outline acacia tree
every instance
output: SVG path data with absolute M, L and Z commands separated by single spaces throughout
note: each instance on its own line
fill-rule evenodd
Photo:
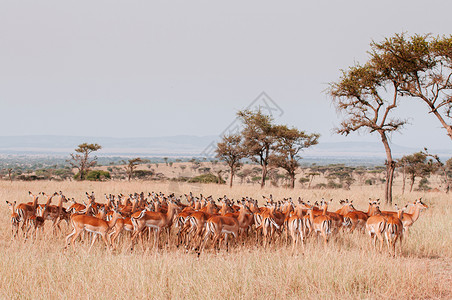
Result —
M 427 159 L 427 155 L 422 152 L 418 152 L 411 155 L 407 155 L 402 157 L 401 161 L 403 161 L 406 169 L 406 173 L 407 173 L 410 179 L 410 191 L 411 193 L 416 177 L 420 177 L 424 178 L 430 175 L 436 168 L 431 160 L 429 162 Z
M 349 68 L 347 71 L 342 71 L 342 76 L 338 82 L 331 83 L 328 92 L 332 97 L 337 110 L 344 115 L 344 119 L 339 127 L 334 130 L 339 134 L 347 135 L 352 132 L 361 131 L 365 131 L 378 134 L 383 144 L 386 154 L 386 176 L 385 199 L 387 203 L 392 203 L 392 191 L 394 172 L 396 164 L 392 157 L 391 150 L 388 139 L 389 134 L 402 128 L 406 121 L 398 119 L 394 117 L 390 117 L 391 111 L 397 107 L 399 92 L 399 85 L 397 81 L 388 76 L 385 69 L 381 69 L 378 65 L 369 62 L 362 66 L 358 64 Z
M 428 106 L 429 112 L 435 115 L 447 132 L 452 141 L 452 35 L 434 38 L 429 35 L 415 35 L 407 38 L 403 33 L 386 39 L 382 42 L 378 43 L 374 42 L 371 45 L 371 60 L 377 67 L 385 71 L 388 76 L 397 83 L 399 92 L 403 95 L 409 96 L 420 99 Z
M 444 181 L 446 188 L 445 186 L 446 193 L 449 193 L 451 184 L 451 180 L 452 174 L 448 174 L 452 172 L 452 158 L 447 161 L 446 160 L 446 164 L 444 164 L 438 155 L 429 153 L 427 148 L 424 148 L 424 149 L 423 153 L 428 157 L 432 157 L 430 158 L 435 159 L 437 166 L 442 172 L 444 177 L 443 179 L 443 183 Z M 449 173 L 448 171 L 449 168 Z
M 246 151 L 246 156 L 250 158 L 253 162 L 259 163 L 262 167 L 261 188 L 265 187 L 265 182 L 268 170 L 269 160 L 275 140 L 273 121 L 273 117 L 263 114 L 260 110 L 256 112 L 246 110 L 238 112 L 238 116 L 244 124 L 244 129 L 242 130 L 243 142 L 243 146 Z
M 295 128 L 289 128 L 285 125 L 276 125 L 273 129 L 273 133 L 275 137 L 274 153 L 271 155 L 270 160 L 271 165 L 282 168 L 287 171 L 288 176 L 290 177 L 290 187 L 295 188 L 295 179 L 296 171 L 300 165 L 299 160 L 301 159 L 300 152 L 304 149 L 316 144 L 318 144 L 319 134 L 308 134 Z
M 128 177 L 128 181 L 130 181 L 136 168 L 137 168 L 138 164 L 145 162 L 147 162 L 147 161 L 142 159 L 138 157 L 139 158 L 129 159 L 128 161 L 124 161 L 124 160 L 121 162 L 125 164 L 124 168 Z
M 97 161 L 97 156 L 90 160 L 89 156 L 91 153 L 96 151 L 102 148 L 99 144 L 92 144 L 84 143 L 77 146 L 79 147 L 74 150 L 79 154 L 70 153 L 71 159 L 67 161 L 71 164 L 71 166 L 79 171 L 79 180 L 84 180 L 88 171 L 92 167 L 96 165 Z
M 237 170 L 241 166 L 240 160 L 245 156 L 245 152 L 242 143 L 242 136 L 239 134 L 231 134 L 223 136 L 223 137 L 221 142 L 217 143 L 217 147 L 216 151 L 217 153 L 217 157 L 226 162 L 230 169 L 230 187 L 232 187 L 233 182 L 233 178 Z

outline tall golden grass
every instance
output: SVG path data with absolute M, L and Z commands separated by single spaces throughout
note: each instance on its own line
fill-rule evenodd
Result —
M 413 299 L 434 298 L 452 298 L 452 225 L 451 196 L 443 193 L 406 193 L 402 195 L 396 189 L 394 202 L 401 204 L 422 197 L 429 207 L 413 226 L 408 237 L 404 240 L 401 254 L 395 258 L 389 256 L 386 251 L 379 253 L 372 249 L 368 236 L 358 233 L 342 233 L 333 238 L 325 250 L 320 241 L 308 240 L 305 251 L 300 250 L 293 255 L 290 247 L 280 245 L 266 249 L 237 245 L 228 253 L 223 250 L 217 254 L 207 251 L 198 258 L 195 253 L 186 253 L 181 249 L 143 250 L 141 246 L 130 252 L 127 238 L 119 249 L 112 253 L 107 251 L 102 243 L 98 242 L 91 252 L 87 253 L 88 245 L 78 242 L 76 246 L 77 251 L 63 250 L 65 235 L 71 231 L 64 224 L 62 233 L 54 236 L 48 223 L 44 235 L 34 242 L 11 238 L 9 211 L 4 201 L 29 202 L 28 191 L 49 193 L 62 190 L 65 195 L 81 200 L 86 192 L 94 191 L 98 199 L 102 199 L 104 193 L 120 193 L 160 191 L 166 193 L 175 192 L 177 196 L 191 191 L 216 198 L 227 194 L 231 199 L 246 196 L 261 199 L 263 195 L 273 194 L 276 199 L 301 197 L 305 200 L 334 199 L 331 210 L 338 209 L 338 199 L 352 198 L 358 209 L 366 210 L 368 198 L 379 198 L 383 193 L 382 188 L 353 186 L 351 190 L 314 190 L 274 188 L 261 189 L 253 186 L 236 186 L 231 189 L 225 186 L 143 182 L 12 182 L 0 181 L 0 283 L 0 298 L 5 299 L 116 298 L 187 298 L 192 299 L 207 298 L 211 299 L 228 298 L 250 299 L 261 298 L 366 298 L 370 299 L 393 298 Z

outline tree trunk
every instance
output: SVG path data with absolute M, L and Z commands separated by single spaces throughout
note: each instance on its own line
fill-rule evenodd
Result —
M 410 192 L 411 194 L 412 190 L 415 180 L 415 177 L 413 177 L 411 178 L 410 187 Z
M 381 138 L 383 144 L 385 148 L 387 160 L 386 180 L 385 189 L 385 199 L 386 203 L 391 204 L 392 204 L 392 195 L 393 177 L 395 169 L 395 163 L 392 158 L 392 155 L 388 140 L 384 131 L 379 131 Z
M 291 181 L 291 188 L 294 189 L 295 185 L 295 173 L 291 174 L 290 173 Z
M 406 178 L 406 174 L 405 165 L 403 165 L 403 180 L 402 191 L 402 195 L 404 194 L 405 188 Z
M 230 176 L 230 186 L 229 184 L 230 188 L 232 188 L 234 173 L 233 167 L 232 169 L 231 167 Z
M 267 165 L 264 163 L 262 166 L 262 174 L 261 187 L 262 189 L 265 185 L 265 179 L 267 175 Z

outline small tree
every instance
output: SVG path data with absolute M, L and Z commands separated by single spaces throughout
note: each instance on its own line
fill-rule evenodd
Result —
M 447 161 L 445 165 L 441 160 L 438 155 L 431 154 L 429 153 L 427 148 L 424 148 L 424 152 L 423 153 L 428 157 L 430 157 L 436 160 L 436 163 L 438 167 L 442 171 L 443 175 L 443 181 L 445 184 L 446 188 L 446 193 L 449 193 L 451 184 L 452 170 L 452 158 Z M 449 173 L 448 171 L 449 168 Z
M 265 185 L 265 181 L 267 176 L 269 161 L 272 149 L 275 142 L 275 138 L 273 130 L 273 117 L 264 114 L 260 111 L 254 112 L 247 110 L 237 112 L 240 119 L 241 119 L 245 126 L 242 133 L 244 139 L 243 143 L 246 150 L 246 156 L 250 158 L 254 162 L 258 163 L 262 166 L 261 187 L 262 189 Z
M 410 191 L 411 193 L 416 177 L 420 177 L 424 178 L 430 175 L 434 170 L 434 166 L 431 160 L 429 161 L 426 160 L 427 156 L 422 152 L 418 152 L 411 155 L 407 155 L 402 157 L 401 161 L 405 163 L 407 173 L 410 179 Z
M 125 164 L 124 168 L 128 177 L 128 181 L 130 181 L 136 168 L 137 168 L 138 164 L 143 163 L 143 160 L 140 158 L 135 158 L 127 161 L 127 162 L 123 160 L 123 161 L 121 162 Z
M 273 148 L 274 152 L 270 159 L 271 164 L 277 167 L 280 167 L 287 171 L 287 173 L 290 179 L 290 187 L 295 188 L 295 179 L 296 171 L 300 165 L 299 160 L 301 159 L 300 152 L 304 149 L 316 144 L 318 144 L 319 134 L 308 134 L 295 128 L 289 128 L 285 125 L 278 125 L 273 128 L 276 142 Z
M 242 138 L 240 134 L 232 134 L 223 136 L 222 141 L 217 144 L 217 150 L 216 148 L 217 157 L 226 162 L 229 167 L 230 171 L 230 187 L 232 187 L 233 182 L 233 178 L 237 170 L 240 166 L 240 160 L 245 156 L 245 152 L 242 143 Z
M 84 180 L 88 171 L 92 167 L 96 165 L 97 156 L 90 160 L 89 156 L 91 153 L 96 151 L 102 148 L 99 144 L 92 144 L 84 143 L 77 146 L 79 147 L 75 149 L 76 154 L 71 153 L 71 159 L 67 161 L 70 163 L 72 167 L 78 170 L 79 176 L 79 180 Z
M 386 154 L 386 178 L 385 199 L 387 203 L 392 203 L 392 190 L 394 174 L 396 163 L 393 159 L 390 146 L 388 139 L 388 134 L 400 130 L 407 121 L 401 120 L 390 116 L 391 111 L 397 107 L 399 92 L 399 83 L 387 74 L 388 70 L 380 66 L 375 64 L 371 61 L 363 66 L 356 65 L 345 71 L 339 81 L 330 85 L 329 93 L 333 98 L 333 102 L 339 112 L 344 114 L 345 118 L 336 130 L 337 134 L 347 135 L 353 132 L 365 130 L 371 133 L 377 133 L 382 141 Z

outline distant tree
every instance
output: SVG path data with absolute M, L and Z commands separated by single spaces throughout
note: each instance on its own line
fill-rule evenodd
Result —
M 166 166 L 168 166 L 168 157 L 164 157 L 163 159 L 165 162 Z
M 299 179 L 300 184 L 304 187 L 305 184 L 311 181 L 310 180 L 310 179 L 306 177 L 303 177 Z
M 8 176 L 10 181 L 12 182 L 12 173 L 13 169 L 12 168 L 8 168 L 7 173 L 8 171 Z
M 245 151 L 242 142 L 242 138 L 240 134 L 231 134 L 223 136 L 221 141 L 217 145 L 216 151 L 217 155 L 215 156 L 220 159 L 225 161 L 229 167 L 230 171 L 230 182 L 229 186 L 232 187 L 234 175 L 241 164 L 240 161 L 245 155 Z
M 295 186 L 295 179 L 296 171 L 300 165 L 299 160 L 301 159 L 300 152 L 304 149 L 316 144 L 318 144 L 319 134 L 308 134 L 295 128 L 289 128 L 285 125 L 277 125 L 273 127 L 273 132 L 275 139 L 275 144 L 273 147 L 274 151 L 270 158 L 270 163 L 275 166 L 285 169 L 290 179 L 289 187 L 294 188 Z
M 429 112 L 433 114 L 447 131 L 448 135 L 452 141 L 452 35 L 440 37 L 432 37 L 430 34 L 407 36 L 403 33 L 386 39 L 382 42 L 378 43 L 374 42 L 371 45 L 371 59 L 374 65 L 378 68 L 384 70 L 386 75 L 392 80 L 397 83 L 398 89 L 401 95 L 414 97 L 421 100 L 427 105 Z
M 86 176 L 86 179 L 90 181 L 103 181 L 111 178 L 110 173 L 106 171 L 98 170 L 91 170 L 93 171 L 89 171 Z
M 446 194 L 447 193 L 449 193 L 451 184 L 452 172 L 452 158 L 445 162 L 447 163 L 445 165 L 441 160 L 438 155 L 429 153 L 427 148 L 424 148 L 423 154 L 424 153 L 427 157 L 431 157 L 435 160 L 438 167 L 442 171 L 443 175 L 443 181 L 445 185 Z M 448 171 L 449 168 L 449 173 Z
M 125 164 L 124 168 L 126 172 L 128 179 L 128 181 L 130 181 L 132 177 L 135 170 L 139 164 L 144 162 L 144 160 L 138 157 L 139 158 L 129 159 L 128 161 L 124 161 L 123 159 L 122 163 Z
M 418 152 L 411 155 L 402 156 L 401 161 L 403 161 L 406 166 L 406 171 L 410 179 L 410 191 L 411 193 L 416 177 L 420 177 L 424 178 L 428 176 L 435 170 L 435 166 L 433 164 L 431 160 L 427 162 L 427 154 L 420 152 Z
M 247 110 L 237 112 L 238 116 L 244 124 L 244 129 L 241 131 L 244 139 L 243 143 L 247 153 L 247 156 L 253 161 L 260 164 L 262 166 L 261 187 L 262 189 L 265 185 L 265 181 L 267 176 L 269 161 L 273 146 L 275 142 L 273 119 L 272 117 L 264 114 L 260 111 L 255 112 Z
M 321 174 L 317 172 L 309 172 L 307 175 L 309 179 L 308 188 L 308 190 L 311 186 L 312 182 L 315 177 L 315 176 L 319 176 Z
M 92 144 L 84 143 L 77 146 L 79 147 L 74 150 L 79 154 L 71 154 L 71 159 L 67 161 L 70 163 L 72 167 L 78 170 L 79 180 L 84 180 L 90 168 L 96 165 L 97 156 L 90 160 L 89 155 L 94 152 L 102 148 L 99 144 Z
M 339 112 L 344 115 L 344 119 L 341 124 L 335 131 L 339 134 L 346 135 L 356 131 L 365 131 L 378 134 L 382 142 L 386 152 L 386 176 L 385 199 L 387 203 L 392 203 L 392 190 L 394 174 L 396 163 L 393 159 L 388 139 L 388 134 L 400 130 L 407 121 L 401 120 L 394 117 L 390 117 L 391 111 L 397 107 L 400 93 L 398 81 L 387 75 L 387 70 L 380 66 L 369 62 L 362 66 L 358 64 L 343 72 L 342 76 L 338 82 L 330 84 L 330 88 L 328 92 L 333 97 L 333 102 Z

